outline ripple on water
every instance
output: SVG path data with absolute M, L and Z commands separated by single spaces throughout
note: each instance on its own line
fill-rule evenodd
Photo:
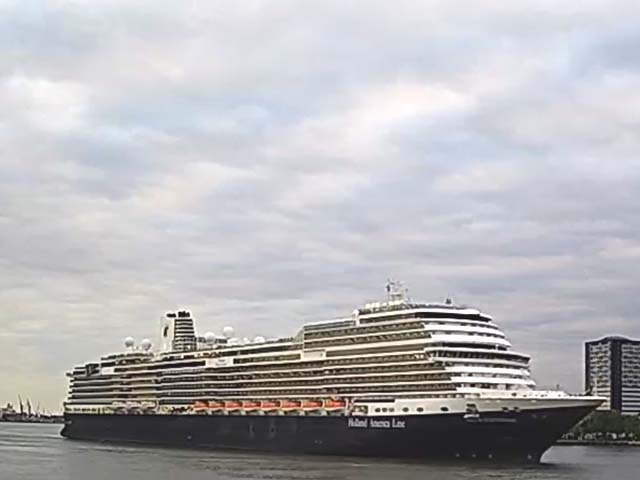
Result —
M 496 466 L 431 463 L 352 458 L 276 455 L 240 452 L 229 452 L 125 446 L 65 440 L 59 436 L 60 425 L 32 425 L 0 424 L 0 480 L 165 480 L 343 480 L 458 480 L 494 479 L 499 480 L 599 480 L 612 477 L 618 480 L 637 480 L 640 466 L 640 448 L 555 447 L 545 455 L 543 464 L 535 466 Z

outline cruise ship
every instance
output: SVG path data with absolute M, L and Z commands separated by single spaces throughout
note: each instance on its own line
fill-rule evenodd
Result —
M 146 338 L 137 345 L 131 337 L 125 339 L 125 350 L 76 367 L 67 374 L 71 385 L 65 403 L 63 436 L 74 439 L 220 449 L 238 449 L 268 452 L 431 459 L 538 462 L 545 451 L 565 432 L 602 403 L 602 398 L 537 389 L 529 373 L 530 357 L 514 349 L 492 317 L 474 308 L 456 304 L 450 299 L 435 304 L 410 301 L 399 282 L 389 282 L 385 300 L 367 304 L 343 318 L 304 324 L 292 337 L 269 339 L 256 336 L 253 340 L 236 338 L 233 327 L 225 327 L 220 334 L 197 335 L 191 313 L 185 309 L 164 314 L 157 346 Z

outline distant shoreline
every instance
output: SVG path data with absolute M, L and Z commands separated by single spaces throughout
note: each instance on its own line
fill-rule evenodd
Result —
M 41 417 L 19 418 L 0 418 L 0 423 L 33 424 L 63 424 L 65 419 L 61 416 L 52 416 L 50 417 Z

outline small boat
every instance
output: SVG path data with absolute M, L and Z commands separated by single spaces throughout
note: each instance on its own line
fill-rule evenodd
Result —
M 244 410 L 255 410 L 260 408 L 261 406 L 261 401 L 256 401 L 246 400 L 242 402 L 242 406 Z
M 225 408 L 225 403 L 221 401 L 209 401 L 209 409 L 213 411 L 217 411 Z
M 302 408 L 308 410 L 312 410 L 321 409 L 323 406 L 323 401 L 321 400 L 303 400 L 302 403 Z
M 225 401 L 224 403 L 225 409 L 230 411 L 233 410 L 237 410 L 242 408 L 242 402 L 238 401 Z
M 280 407 L 280 402 L 278 401 L 264 400 L 266 401 L 262 401 L 261 409 L 266 411 L 271 410 L 279 409 Z
M 342 409 L 346 407 L 346 402 L 343 400 L 329 399 L 325 401 L 325 403 L 324 407 L 328 410 L 338 409 Z
M 281 409 L 284 410 L 296 410 L 301 408 L 301 402 L 296 400 L 283 400 L 281 403 Z
M 193 403 L 193 409 L 196 411 L 205 411 L 209 409 L 209 405 L 208 402 L 204 401 L 197 401 Z

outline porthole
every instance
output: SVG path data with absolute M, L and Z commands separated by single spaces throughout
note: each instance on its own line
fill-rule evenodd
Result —
M 380 408 L 375 408 L 374 412 L 375 411 L 377 413 L 381 412 L 380 411 Z
M 406 413 L 407 412 L 409 412 L 409 408 L 407 407 L 405 407 L 401 410 Z
M 442 406 L 440 410 L 443 412 L 448 412 L 449 410 L 449 408 L 445 406 Z
M 424 410 L 424 408 L 422 407 L 418 407 L 417 410 L 419 412 L 423 412 Z

